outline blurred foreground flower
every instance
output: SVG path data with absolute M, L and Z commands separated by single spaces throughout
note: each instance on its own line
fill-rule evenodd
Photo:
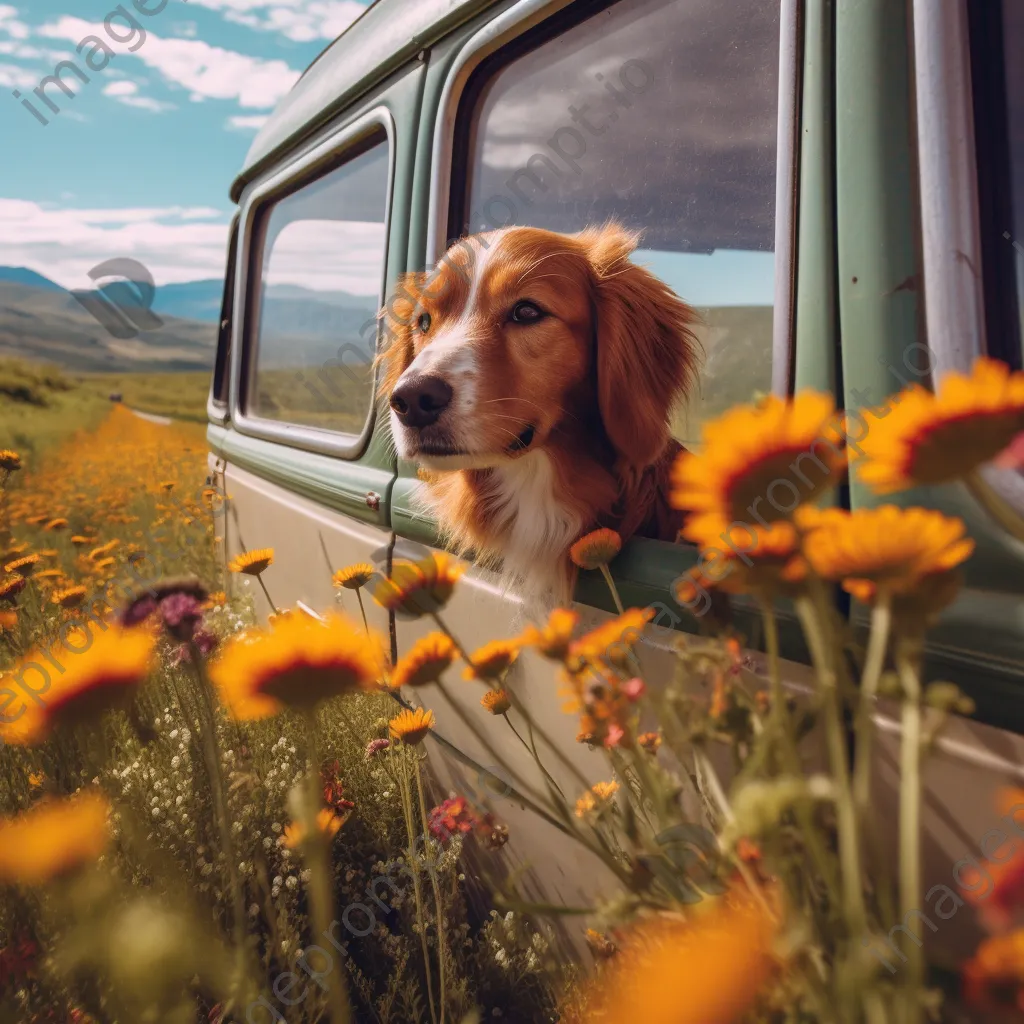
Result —
M 68 661 L 62 674 L 51 673 L 44 703 L 32 703 L 5 734 L 11 742 L 32 743 L 42 740 L 57 726 L 92 726 L 109 710 L 125 708 L 131 701 L 139 684 L 146 678 L 153 666 L 156 639 L 149 630 L 125 630 L 111 623 L 103 633 L 91 637 L 83 629 L 76 629 L 68 633 L 68 648 L 76 653 Z M 46 663 L 41 655 L 31 654 L 13 670 L 13 676 L 36 679 Z
M 519 652 L 518 643 L 510 640 L 496 640 L 485 644 L 470 655 L 471 665 L 464 670 L 463 675 L 465 679 L 493 680 L 501 677 L 517 659 Z
M 317 815 L 317 825 L 321 833 L 332 839 L 338 832 L 344 823 L 344 819 L 328 808 L 322 808 Z M 283 837 L 284 845 L 290 849 L 297 849 L 305 839 L 305 829 L 301 823 L 294 822 L 285 827 Z
M 595 811 L 599 812 L 607 806 L 619 789 L 619 784 L 613 780 L 605 782 L 599 782 L 594 785 L 576 801 L 575 811 L 576 817 L 583 818 L 588 814 Z
M 12 473 L 20 469 L 22 465 L 20 454 L 10 449 L 0 449 L 0 469 L 8 473 Z
M 269 717 L 288 707 L 310 709 L 325 700 L 351 693 L 374 689 L 385 664 L 382 642 L 376 634 L 368 635 L 348 619 L 338 614 L 330 614 L 322 621 L 304 615 L 281 618 L 268 630 L 255 630 L 240 634 L 228 641 L 210 667 L 210 674 L 226 706 L 234 717 L 245 720 Z
M 984 940 L 962 968 L 963 995 L 966 1002 L 971 1005 L 992 1009 L 1002 1006 L 1024 1011 L 1024 930 L 1019 930 Z
M 653 919 L 639 924 L 618 939 L 619 950 L 602 965 L 588 994 L 588 1005 L 595 1008 L 588 1020 L 598 1024 L 735 1024 L 754 1004 L 761 989 L 771 976 L 774 962 L 771 949 L 776 927 L 763 904 L 737 895 L 702 904 L 691 921 Z
M 942 484 L 961 478 L 999 455 L 1024 427 L 1024 373 L 1013 372 L 1002 362 L 982 357 L 975 362 L 969 375 L 954 372 L 944 375 L 935 393 L 914 384 L 895 397 L 883 416 L 868 414 L 868 429 L 860 442 L 864 461 L 857 461 L 860 478 L 881 494 L 913 486 Z
M 105 849 L 109 840 L 108 823 L 109 803 L 99 792 L 84 792 L 67 799 L 42 801 L 30 810 L 13 818 L 0 819 L 0 882 L 39 885 L 71 871 L 99 857 Z
M 465 570 L 465 566 L 457 562 L 445 553 L 434 553 L 416 562 L 406 561 L 395 561 L 390 578 L 381 577 L 372 584 L 373 599 L 386 610 L 400 612 L 411 617 L 437 613 L 446 605 L 452 594 L 456 583 Z
M 557 608 L 550 613 L 547 624 L 542 627 L 531 626 L 526 628 L 519 639 L 520 645 L 533 647 L 544 656 L 553 660 L 564 660 L 569 652 L 573 631 L 579 618 L 578 612 Z

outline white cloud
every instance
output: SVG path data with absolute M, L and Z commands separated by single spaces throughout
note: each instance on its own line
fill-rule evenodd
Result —
M 222 211 L 205 207 L 165 207 L 109 209 L 100 208 L 64 209 L 28 201 L 0 198 L 0 235 L 4 240 L 4 261 L 10 265 L 28 266 L 68 288 L 92 287 L 87 271 L 104 260 L 116 257 L 135 258 L 148 267 L 159 285 L 223 275 L 229 218 Z
M 262 31 L 279 33 L 297 42 L 309 42 L 320 39 L 332 40 L 339 35 L 366 10 L 368 4 L 357 0 L 191 0 L 196 5 L 223 12 L 225 19 Z
M 0 4 L 0 30 L 14 39 L 27 39 L 31 33 L 28 25 L 17 18 L 18 12 L 16 8 L 10 5 Z
M 6 63 L 0 63 L 0 87 L 24 89 L 31 89 L 38 85 L 40 76 L 25 68 L 17 65 Z
M 103 94 L 111 97 L 125 105 L 154 112 L 160 112 L 174 108 L 173 104 L 163 102 L 150 97 L 138 95 L 139 87 L 136 82 L 126 79 L 118 79 L 104 87 Z
M 301 75 L 282 60 L 265 60 L 210 45 L 199 39 L 164 38 L 149 32 L 135 51 L 131 52 L 115 43 L 112 47 L 118 54 L 134 56 L 156 71 L 169 83 L 185 88 L 193 101 L 212 99 L 236 100 L 241 107 L 258 108 L 273 107 L 292 87 Z M 42 26 L 38 33 L 48 37 L 79 41 L 90 35 L 105 37 L 104 26 L 64 15 L 57 22 Z
M 242 131 L 251 130 L 257 130 L 263 126 L 268 120 L 268 115 L 240 115 L 230 117 L 227 122 L 227 127 L 233 130 L 238 130 Z

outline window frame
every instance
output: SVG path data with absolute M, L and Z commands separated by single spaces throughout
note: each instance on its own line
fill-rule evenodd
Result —
M 564 12 L 567 16 L 561 32 L 568 31 L 602 9 L 629 0 L 616 0 L 595 4 L 582 0 L 520 0 L 471 36 L 456 58 L 444 84 L 433 135 L 427 229 L 424 264 L 433 268 L 445 251 L 453 212 L 456 208 L 455 187 L 465 187 L 466 174 L 454 172 L 455 145 L 466 134 L 459 130 L 459 113 L 476 72 L 484 62 L 515 46 L 516 42 Z M 803 0 L 780 0 L 779 87 L 777 135 L 775 231 L 775 285 L 772 342 L 772 391 L 783 396 L 791 392 L 794 363 L 796 266 L 797 191 L 799 159 L 799 97 Z M 495 70 L 507 65 L 501 60 Z
M 917 135 L 923 299 L 928 346 L 933 356 L 933 370 L 968 372 L 978 356 L 989 354 L 986 293 L 974 101 L 974 84 L 968 0 L 952 0 L 942 5 L 929 0 L 913 0 L 913 55 Z M 1024 476 L 1013 470 L 1002 470 L 989 466 L 981 470 L 987 482 L 1004 498 L 1024 510 Z
M 229 417 L 231 362 L 233 349 L 235 277 L 239 232 L 239 216 L 237 212 L 232 218 L 229 229 L 224 287 L 218 327 L 214 366 L 207 406 L 207 415 L 209 420 L 223 426 L 228 422 Z M 222 390 L 227 393 L 223 400 L 217 397 Z
M 247 407 L 254 376 L 257 335 L 256 305 L 262 283 L 263 235 L 261 226 L 272 205 L 345 165 L 347 161 L 365 150 L 360 147 L 383 130 L 388 150 L 388 171 L 383 229 L 384 249 L 377 309 L 385 303 L 396 164 L 396 131 L 394 119 L 387 106 L 380 105 L 339 127 L 307 151 L 299 152 L 247 191 L 239 212 L 239 245 L 236 271 L 229 413 L 232 424 L 239 433 L 309 451 L 350 460 L 358 459 L 369 446 L 376 418 L 377 368 L 373 368 L 366 418 L 358 434 L 269 419 L 249 413 Z M 378 328 L 374 347 L 380 348 L 380 332 Z

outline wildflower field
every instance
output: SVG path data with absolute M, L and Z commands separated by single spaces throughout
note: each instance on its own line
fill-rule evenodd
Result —
M 962 521 L 931 509 L 884 504 L 847 513 L 826 500 L 848 468 L 880 493 L 962 481 L 996 523 L 1024 539 L 1024 528 L 977 473 L 986 462 L 1014 459 L 1024 425 L 1024 376 L 986 359 L 969 375 L 949 375 L 934 394 L 914 386 L 876 416 L 857 456 L 844 450 L 844 421 L 828 397 L 809 393 L 738 408 L 705 425 L 701 451 L 679 457 L 671 500 L 691 512 L 683 536 L 700 550 L 696 567 L 674 584 L 679 605 L 691 607 L 695 591 L 745 595 L 760 609 L 767 676 L 755 675 L 743 651 L 751 642 L 726 621 L 718 635 L 678 634 L 673 672 L 652 675 L 640 654 L 653 609 L 622 607 L 613 573 L 622 538 L 603 528 L 578 539 L 569 553 L 580 572 L 602 573 L 620 613 L 585 632 L 574 608 L 555 608 L 519 632 L 468 651 L 444 613 L 468 566 L 444 551 L 387 566 L 345 565 L 333 580 L 365 613 L 281 608 L 263 580 L 275 549 L 240 551 L 225 564 L 219 541 L 232 498 L 208 486 L 202 427 L 148 423 L 118 404 L 99 423 L 42 452 L 29 469 L 13 447 L 0 451 L 0 1021 L 112 1024 L 223 1022 L 555 1022 L 571 1024 L 924 1024 L 951 998 L 987 1009 L 1024 1007 L 1023 932 L 1016 929 L 1023 857 L 991 859 L 1001 913 L 984 915 L 991 934 L 964 965 L 960 991 L 939 990 L 920 942 L 904 945 L 900 971 L 887 971 L 877 951 L 891 925 L 926 907 L 921 875 L 921 768 L 951 715 L 971 713 L 971 701 L 952 684 L 923 682 L 924 637 L 958 595 L 973 546 Z M 440 792 L 430 768 L 436 701 L 457 687 L 475 688 L 474 703 L 439 702 L 468 734 L 494 718 L 512 730 L 535 771 L 525 773 L 494 751 L 512 798 L 605 868 L 616 889 L 588 906 L 552 906 L 529 896 L 503 864 L 509 832 L 496 811 L 466 793 Z M 518 694 L 512 670 L 526 651 L 556 667 L 566 714 L 578 720 L 578 740 L 604 755 L 605 778 L 586 778 Z M 888 863 L 872 805 L 873 708 L 883 695 L 901 708 L 898 860 Z M 800 698 L 787 690 L 779 659 L 778 602 L 796 608 L 810 654 L 812 686 Z M 751 502 L 784 478 L 800 499 L 755 527 L 743 552 L 714 547 Z M 366 625 L 371 600 L 391 615 L 430 620 L 435 628 L 402 652 Z M 869 610 L 870 634 L 859 644 L 831 598 L 839 588 Z M 824 438 L 831 442 L 819 475 L 793 474 L 794 460 Z M 248 594 L 261 586 L 276 613 L 256 624 Z M 570 957 L 552 922 L 569 920 L 580 943 Z M 970 901 L 945 885 L 942 900 Z

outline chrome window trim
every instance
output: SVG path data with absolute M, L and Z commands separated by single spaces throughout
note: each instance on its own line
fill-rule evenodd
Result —
M 380 105 L 331 131 L 312 147 L 293 155 L 249 188 L 241 203 L 233 312 L 231 364 L 229 394 L 229 416 L 234 428 L 244 434 L 322 454 L 348 459 L 357 459 L 368 445 L 375 421 L 376 368 L 373 374 L 373 386 L 367 398 L 367 415 L 360 434 L 338 432 L 251 415 L 244 411 L 244 396 L 251 386 L 254 365 L 250 359 L 243 392 L 243 344 L 252 340 L 252 332 L 246 332 L 246 311 L 249 299 L 248 290 L 255 218 L 266 205 L 287 194 L 290 186 L 321 164 L 330 165 L 330 171 L 344 163 L 336 158 L 380 128 L 384 129 L 388 147 L 388 173 L 384 219 L 384 257 L 378 301 L 379 309 L 385 302 L 396 162 L 396 127 L 390 109 Z
M 987 351 L 984 297 L 981 272 L 981 232 L 978 192 L 971 58 L 966 0 L 914 0 L 913 17 L 917 139 L 925 319 L 934 372 L 968 371 L 976 358 Z M 988 467 L 982 471 L 987 481 L 1007 500 L 1024 509 L 1024 477 L 1015 472 Z
M 775 220 L 775 288 L 773 326 L 772 390 L 783 395 L 789 392 L 793 351 L 796 215 L 799 131 L 799 81 L 800 29 L 803 0 L 780 0 L 779 91 L 776 203 Z M 572 4 L 573 0 L 520 0 L 469 38 L 449 72 L 443 88 L 433 135 L 427 233 L 424 266 L 433 267 L 444 253 L 450 209 L 451 175 L 456 117 L 468 79 L 482 61 L 520 35 Z M 779 273 L 784 264 L 789 272 Z

